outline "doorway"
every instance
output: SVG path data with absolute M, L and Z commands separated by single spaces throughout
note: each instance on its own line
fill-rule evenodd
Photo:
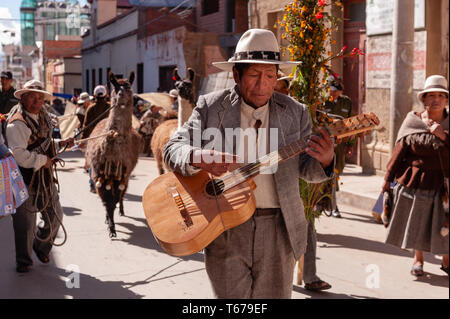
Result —
M 173 72 L 176 67 L 177 66 L 166 66 L 162 67 L 159 67 L 159 90 L 162 92 L 167 92 L 167 93 L 172 89 L 174 88 L 174 80 L 172 79 L 173 75 Z
M 365 108 L 365 89 L 366 85 L 365 80 L 366 76 L 365 72 L 366 66 L 366 62 L 365 55 L 361 56 L 357 56 L 344 58 L 343 65 L 343 75 L 344 89 L 343 94 L 348 96 L 352 102 L 353 114 L 361 114 Z M 366 1 L 362 0 L 348 0 L 344 2 L 344 45 L 350 50 L 357 47 L 366 53 L 366 27 L 365 23 L 366 17 Z M 360 159 L 361 139 L 358 138 L 357 144 L 351 157 L 347 158 L 348 163 L 360 165 Z

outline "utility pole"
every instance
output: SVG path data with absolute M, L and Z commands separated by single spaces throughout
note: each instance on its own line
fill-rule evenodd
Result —
M 412 109 L 413 101 L 413 87 L 414 39 L 414 11 L 415 3 L 411 0 L 394 0 L 393 28 L 392 45 L 392 63 L 390 108 L 389 145 L 391 154 L 394 147 L 398 131 L 402 123 L 408 112 Z

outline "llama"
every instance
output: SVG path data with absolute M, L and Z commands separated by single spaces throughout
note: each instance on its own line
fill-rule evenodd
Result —
M 194 69 L 188 68 L 189 77 L 183 80 L 179 77 L 177 68 L 176 67 L 173 74 L 176 81 L 174 85 L 176 90 L 178 91 L 178 128 L 182 127 L 185 122 L 189 119 L 195 106 L 194 81 L 195 74 Z
M 156 161 L 158 170 L 160 175 L 164 174 L 164 167 L 167 171 L 169 169 L 164 165 L 163 156 L 163 151 L 165 146 L 176 129 L 182 127 L 184 123 L 188 120 L 191 115 L 195 105 L 194 89 L 193 87 L 195 74 L 194 69 L 188 68 L 189 77 L 183 80 L 179 77 L 177 68 L 174 70 L 175 88 L 179 91 L 178 102 L 179 107 L 178 112 L 178 120 L 168 120 L 159 125 L 154 132 L 151 142 L 151 150 Z
M 123 198 L 126 191 L 131 173 L 137 163 L 141 142 L 141 138 L 138 132 L 132 128 L 133 98 L 133 92 L 131 88 L 135 75 L 131 72 L 129 79 L 116 79 L 111 71 L 108 76 L 114 88 L 111 94 L 111 104 L 115 106 L 110 110 L 108 118 L 101 121 L 97 124 L 91 134 L 91 136 L 97 136 L 109 132 L 113 133 L 104 137 L 88 141 L 86 156 L 87 162 L 91 170 L 91 176 L 95 184 L 96 190 L 106 209 L 106 221 L 109 227 L 109 234 L 110 238 L 117 237 L 115 229 L 114 216 L 114 211 L 118 202 L 120 206 L 119 210 L 122 217 L 124 215 Z

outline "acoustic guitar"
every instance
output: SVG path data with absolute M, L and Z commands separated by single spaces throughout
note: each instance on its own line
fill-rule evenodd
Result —
M 226 173 L 219 177 L 215 177 L 204 171 L 200 171 L 197 175 L 187 177 L 175 172 L 170 172 L 159 176 L 149 184 L 143 195 L 143 206 L 147 221 L 160 246 L 169 254 L 175 256 L 184 256 L 193 254 L 203 249 L 223 232 L 247 221 L 253 214 L 256 208 L 255 201 L 252 191 L 256 187 L 252 179 L 264 169 L 269 169 L 273 164 L 288 160 L 304 151 L 308 137 L 305 137 L 266 155 L 251 163 Z M 336 121 L 327 126 L 330 136 L 341 138 L 363 132 L 375 128 L 379 123 L 377 116 L 372 113 L 356 115 L 347 119 Z

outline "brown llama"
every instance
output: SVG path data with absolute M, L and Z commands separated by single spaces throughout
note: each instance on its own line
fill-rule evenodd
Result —
M 111 94 L 111 104 L 113 107 L 110 111 L 108 117 L 97 124 L 91 134 L 91 136 L 97 136 L 109 132 L 113 134 L 100 138 L 88 141 L 86 156 L 87 162 L 91 170 L 91 177 L 95 184 L 96 190 L 106 209 L 106 221 L 109 227 L 109 234 L 110 238 L 117 237 L 115 229 L 114 216 L 114 211 L 118 202 L 120 203 L 120 215 L 124 216 L 123 198 L 126 191 L 131 173 L 137 163 L 141 142 L 141 138 L 138 132 L 132 128 L 133 100 L 133 92 L 131 88 L 135 75 L 131 72 L 129 79 L 116 79 L 111 71 L 108 76 L 114 88 Z
M 173 73 L 175 81 L 175 87 L 178 92 L 178 120 L 168 120 L 159 125 L 154 132 L 151 141 L 151 149 L 157 165 L 158 170 L 160 175 L 164 174 L 164 167 L 167 171 L 169 170 L 164 163 L 163 158 L 163 152 L 165 146 L 176 129 L 182 127 L 184 123 L 188 120 L 191 115 L 195 105 L 194 81 L 195 73 L 193 69 L 188 68 L 188 78 L 182 80 L 178 74 L 178 70 L 176 68 Z

